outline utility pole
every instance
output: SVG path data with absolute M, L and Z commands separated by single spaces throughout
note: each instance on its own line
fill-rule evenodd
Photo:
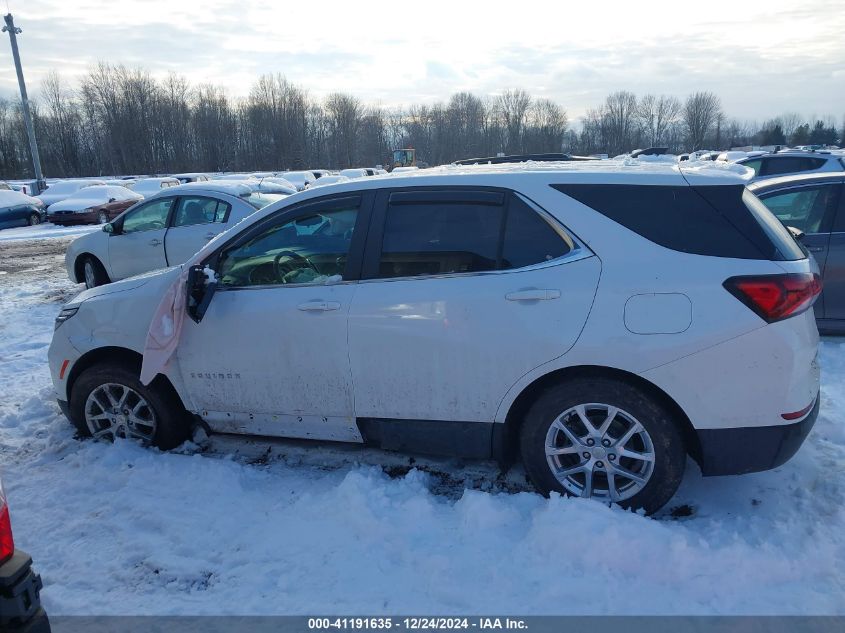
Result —
M 16 37 L 22 30 L 14 25 L 13 16 L 9 13 L 4 16 L 5 24 L 1 31 L 9 33 L 12 51 L 21 95 L 23 115 L 29 141 L 36 182 L 36 190 L 33 195 L 37 194 L 44 190 L 45 184 L 43 177 L 37 143 L 29 107 L 29 103 L 20 58 Z

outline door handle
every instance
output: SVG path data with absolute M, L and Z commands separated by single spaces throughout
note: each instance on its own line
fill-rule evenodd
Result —
M 217 236 L 217 234 L 213 232 L 209 232 L 205 235 L 205 238 L 206 240 L 210 240 Z
M 150 240 L 149 245 L 153 246 L 157 246 L 161 244 L 162 243 L 161 240 L 157 239 L 154 239 Z
M 510 301 L 527 301 L 550 300 L 559 298 L 561 294 L 560 290 L 554 289 L 528 289 L 524 290 L 511 292 L 506 294 L 505 298 Z
M 297 306 L 299 310 L 313 312 L 338 310 L 341 305 L 339 302 L 329 301 L 311 301 L 302 303 Z
M 816 253 L 818 252 L 822 252 L 825 248 L 822 246 L 811 246 L 807 247 L 808 251 Z

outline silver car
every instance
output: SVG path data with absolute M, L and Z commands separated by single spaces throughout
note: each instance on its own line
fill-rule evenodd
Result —
M 835 334 L 845 334 L 845 172 L 830 173 L 815 173 L 774 178 L 752 183 L 749 187 L 784 224 L 795 228 L 805 234 L 799 239 L 817 260 L 823 279 L 823 291 L 814 307 L 819 330 L 824 333 Z

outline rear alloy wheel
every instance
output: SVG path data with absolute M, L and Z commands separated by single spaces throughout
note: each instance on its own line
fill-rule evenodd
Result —
M 521 430 L 521 451 L 527 475 L 543 495 L 555 491 L 572 496 L 586 497 L 652 513 L 667 503 L 677 489 L 683 476 L 686 458 L 683 441 L 677 422 L 661 403 L 628 383 L 605 378 L 579 378 L 552 387 L 543 392 L 528 412 Z
M 108 277 L 101 263 L 94 256 L 87 256 L 84 260 L 82 265 L 83 279 L 87 288 L 89 289 L 109 283 Z
M 552 424 L 547 432 L 545 450 L 548 466 L 566 491 L 575 496 L 591 497 L 614 502 L 621 502 L 635 495 L 645 487 L 652 474 L 655 457 L 653 441 L 643 426 L 630 414 L 611 405 L 596 403 L 575 406 L 562 413 Z
M 139 368 L 130 363 L 113 361 L 86 368 L 74 382 L 70 396 L 70 416 L 80 435 L 110 442 L 118 438 L 133 439 L 146 446 L 156 446 L 164 450 L 174 448 L 189 438 L 191 427 L 191 420 L 175 393 L 159 378 L 147 386 L 141 384 L 139 378 Z
M 104 224 L 108 223 L 109 219 L 108 216 L 105 211 L 100 211 L 98 215 L 98 220 L 99 224 Z
M 31 213 L 28 219 L 28 223 L 30 226 L 34 226 L 40 224 L 41 222 L 41 216 L 36 213 Z

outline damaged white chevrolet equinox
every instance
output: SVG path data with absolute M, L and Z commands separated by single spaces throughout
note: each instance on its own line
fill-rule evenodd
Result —
M 654 512 L 676 492 L 689 454 L 707 475 L 741 474 L 776 467 L 796 453 L 819 412 L 818 334 L 811 307 L 821 290 L 816 263 L 730 169 L 598 162 L 455 167 L 357 181 L 305 192 L 265 208 L 217 238 L 187 264 L 83 292 L 61 310 L 48 357 L 59 404 L 83 437 L 131 437 L 167 450 L 186 440 L 197 423 L 214 432 L 355 442 L 401 451 L 497 459 L 504 467 L 519 455 L 536 489 L 593 498 Z M 139 379 L 148 330 L 163 296 L 182 287 L 184 319 L 173 354 L 148 385 Z

